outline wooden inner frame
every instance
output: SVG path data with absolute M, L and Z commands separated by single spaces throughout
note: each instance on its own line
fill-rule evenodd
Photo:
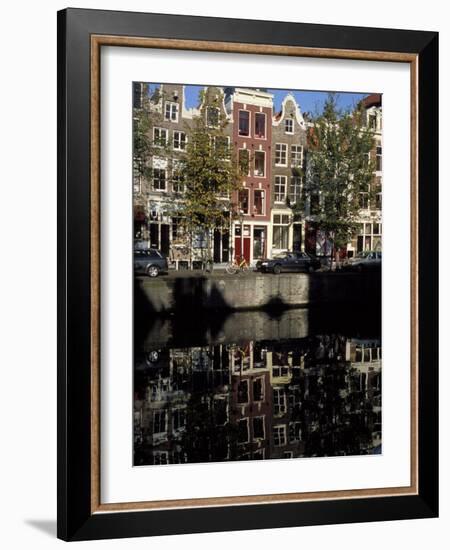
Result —
M 91 35 L 91 125 L 90 136 L 91 168 L 91 202 L 90 214 L 91 240 L 91 513 L 140 510 L 154 510 L 271 503 L 296 502 L 357 498 L 417 495 L 419 486 L 418 471 L 418 265 L 418 68 L 418 55 L 407 53 L 353 50 L 239 43 L 101 35 Z M 100 174 L 100 56 L 102 46 L 113 46 L 235 53 L 381 61 L 408 63 L 410 67 L 410 89 L 411 111 L 410 118 L 411 140 L 410 146 L 411 182 L 410 204 L 411 239 L 410 243 L 411 263 L 410 273 L 411 291 L 410 321 L 411 337 L 411 362 L 410 366 L 411 382 L 410 486 L 402 487 L 292 493 L 154 501 L 110 503 L 101 503 L 100 496 L 101 467 L 100 446 L 100 275 L 100 218 L 101 214 L 100 201 L 101 184 Z

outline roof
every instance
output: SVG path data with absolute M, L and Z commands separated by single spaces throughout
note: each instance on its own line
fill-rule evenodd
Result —
M 369 95 L 362 100 L 362 103 L 365 108 L 369 108 L 375 106 L 381 106 L 382 102 L 382 98 L 381 94 L 375 93 Z

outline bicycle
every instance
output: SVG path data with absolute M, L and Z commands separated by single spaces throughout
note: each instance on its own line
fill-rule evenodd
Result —
M 226 272 L 231 275 L 236 274 L 238 271 L 242 273 L 247 272 L 249 271 L 250 267 L 245 258 L 241 257 L 239 260 L 235 259 L 230 263 L 226 266 Z

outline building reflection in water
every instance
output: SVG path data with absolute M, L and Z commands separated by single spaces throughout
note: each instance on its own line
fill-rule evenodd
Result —
M 381 452 L 381 347 L 379 339 L 354 338 L 337 334 L 320 334 L 307 337 L 282 340 L 241 341 L 237 343 L 219 343 L 195 347 L 160 347 L 137 353 L 135 359 L 134 440 L 134 465 L 143 465 L 230 461 L 375 454 Z

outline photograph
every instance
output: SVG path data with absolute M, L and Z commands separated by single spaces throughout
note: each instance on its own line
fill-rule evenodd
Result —
M 132 82 L 132 124 L 133 248 L 133 414 L 133 467 L 194 463 L 382 455 L 382 310 L 381 289 L 383 226 L 382 213 L 382 153 L 383 141 L 382 94 L 374 90 L 349 92 L 237 87 L 211 84 Z

